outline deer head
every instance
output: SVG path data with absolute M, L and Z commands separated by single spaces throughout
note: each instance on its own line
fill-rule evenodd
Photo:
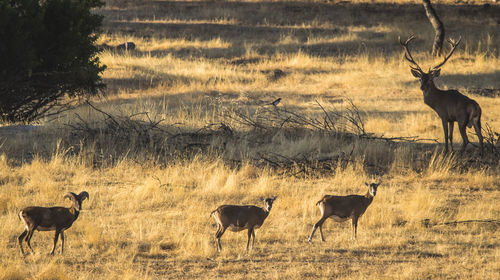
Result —
M 272 207 L 272 205 L 274 201 L 277 197 L 277 196 L 272 197 L 274 198 L 266 198 L 264 201 L 266 209 L 266 211 L 270 211 Z
M 89 194 L 85 191 L 84 191 L 79 194 L 78 195 L 72 192 L 69 192 L 64 195 L 64 198 L 66 198 L 70 199 L 73 203 L 73 208 L 77 211 L 81 211 L 82 201 L 89 198 Z
M 375 196 L 377 191 L 378 186 L 382 183 L 381 182 L 375 183 L 371 183 L 369 184 L 365 182 L 365 185 L 369 187 L 369 193 L 371 196 Z
M 420 89 L 424 91 L 434 84 L 432 80 L 440 75 L 440 68 L 444 65 L 454 52 L 461 40 L 459 37 L 458 41 L 447 39 L 451 46 L 451 50 L 445 57 L 443 61 L 434 67 L 430 68 L 428 72 L 423 71 L 419 65 L 414 60 L 408 47 L 409 43 L 416 37 L 412 35 L 404 42 L 399 38 L 400 43 L 403 47 L 405 51 L 405 59 L 410 62 L 410 66 L 412 75 L 420 80 L 421 86 L 420 84 Z

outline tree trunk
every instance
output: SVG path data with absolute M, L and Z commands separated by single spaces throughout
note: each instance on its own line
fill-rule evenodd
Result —
M 444 41 L 445 33 L 444 27 L 442 22 L 441 21 L 438 17 L 434 9 L 431 4 L 430 0 L 423 0 L 423 4 L 426 14 L 426 15 L 430 22 L 435 32 L 435 36 L 433 45 L 432 50 L 432 54 L 433 56 L 437 56 L 441 54 L 442 46 Z

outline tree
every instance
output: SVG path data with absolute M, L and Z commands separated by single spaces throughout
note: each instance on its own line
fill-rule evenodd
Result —
M 100 75 L 105 69 L 97 57 L 98 49 L 95 44 L 102 21 L 102 17 L 91 12 L 92 8 L 101 7 L 104 3 L 100 0 L 0 0 L 0 119 L 7 121 L 32 121 L 50 110 L 60 110 L 69 104 L 71 99 L 86 97 L 98 94 L 104 86 Z
M 444 26 L 443 24 L 437 15 L 431 4 L 430 0 L 423 0 L 423 4 L 426 14 L 427 17 L 432 25 L 435 32 L 435 36 L 432 49 L 432 54 L 433 56 L 437 56 L 441 54 L 442 46 L 444 41 L 445 33 Z

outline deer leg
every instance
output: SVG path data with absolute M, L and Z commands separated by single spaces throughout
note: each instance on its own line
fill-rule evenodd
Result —
M 221 227 L 218 223 L 217 226 L 217 230 L 215 234 L 215 241 L 217 249 L 218 250 L 219 250 L 218 239 L 218 237 Z
M 226 227 L 221 226 L 217 233 L 216 234 L 216 240 L 217 248 L 219 252 L 223 249 L 222 248 L 220 240 L 226 229 Z
M 353 231 L 354 235 L 354 239 L 358 238 L 357 237 L 357 226 L 358 220 L 357 218 L 353 218 L 352 221 Z
M 250 240 L 252 236 L 252 234 L 253 228 L 249 228 L 248 231 L 248 237 L 246 251 L 248 252 L 250 241 Z
M 448 136 L 450 143 L 450 148 L 453 153 L 453 137 L 454 123 L 455 122 L 451 121 L 449 123 L 448 121 L 449 131 L 449 138 Z
M 462 152 L 464 152 L 467 144 L 469 143 L 468 138 L 466 132 L 466 124 L 465 122 L 463 123 L 459 123 L 459 130 L 463 140 L 461 151 Z
M 322 242 L 325 242 L 325 240 L 322 230 L 322 225 L 319 226 L 320 234 Z
M 20 244 L 21 254 L 24 255 L 24 251 L 23 249 L 22 242 L 25 236 L 26 236 L 28 232 L 27 228 L 18 238 L 19 246 Z
M 61 255 L 63 254 L 64 248 L 64 231 L 61 231 L 60 235 L 61 239 Z
M 53 255 L 54 255 L 54 253 L 58 239 L 59 238 L 60 230 L 56 230 L 55 233 L 54 239 L 54 243 L 53 248 L 50 254 Z
M 252 245 L 252 250 L 254 248 L 255 236 L 255 230 L 252 230 L 252 238 L 253 236 Z
M 322 241 L 325 241 L 323 235 L 321 227 L 324 222 L 327 218 L 328 217 L 322 217 L 313 227 L 313 229 L 310 236 L 308 240 L 310 242 L 312 242 L 312 237 L 313 239 L 314 234 L 318 227 L 320 228 L 321 238 L 322 236 Z
M 448 123 L 443 117 L 442 122 L 442 124 L 444 133 L 445 143 L 445 152 L 448 152 Z
M 216 247 L 218 252 L 222 251 L 221 250 L 220 239 L 218 238 L 217 237 L 215 241 L 216 243 Z
M 28 232 L 28 235 L 25 240 L 28 246 L 32 253 L 34 253 L 34 251 L 31 246 L 30 242 L 35 230 L 34 228 L 32 229 Z
M 480 144 L 480 151 L 482 154 L 483 150 L 483 137 L 481 131 L 481 126 L 480 119 L 479 119 L 473 123 L 474 128 L 479 140 Z

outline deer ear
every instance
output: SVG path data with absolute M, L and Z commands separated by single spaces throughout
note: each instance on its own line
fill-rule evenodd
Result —
M 413 76 L 417 78 L 421 78 L 422 76 L 420 72 L 414 69 L 411 69 L 411 72 Z
M 434 78 L 439 76 L 440 74 L 440 69 L 438 69 L 431 72 L 432 77 L 434 77 Z

